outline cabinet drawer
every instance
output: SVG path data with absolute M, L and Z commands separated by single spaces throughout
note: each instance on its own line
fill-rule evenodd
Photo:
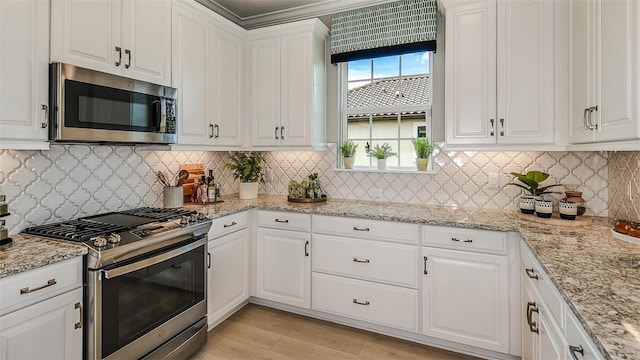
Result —
M 331 235 L 354 237 L 368 239 L 373 239 L 412 244 L 417 244 L 419 237 L 419 225 L 395 222 L 363 219 L 334 217 L 335 216 L 314 215 L 313 220 L 313 232 Z
M 209 240 L 217 238 L 235 231 L 243 229 L 247 227 L 248 220 L 248 216 L 246 211 L 237 213 L 214 219 L 211 227 L 209 231 L 208 236 Z
M 0 279 L 0 315 L 5 314 L 44 300 L 65 292 L 82 286 L 82 257 L 75 257 L 75 258 L 42 267 Z
M 507 254 L 507 233 L 496 231 L 457 228 L 426 225 L 422 225 L 422 239 L 423 245 L 447 248 L 464 251 L 480 252 L 487 253 L 505 255 Z
M 564 302 L 546 272 L 544 272 L 540 265 L 528 248 L 526 244 L 522 244 L 521 251 L 522 281 L 530 283 L 538 292 L 543 299 L 555 321 L 560 325 L 561 329 L 564 329 L 564 323 L 563 312 Z
M 351 239 L 325 235 L 314 235 L 312 243 L 313 270 L 337 275 L 341 275 L 414 288 L 418 288 L 419 266 L 419 250 L 417 246 L 404 245 L 357 239 Z
M 567 349 L 568 353 L 567 359 L 570 359 L 572 350 L 579 359 L 583 360 L 597 360 L 602 359 L 602 357 L 585 333 L 583 328 L 579 322 L 571 312 L 570 310 L 566 310 L 566 331 Z M 579 353 L 580 348 L 584 354 L 581 357 Z
M 311 229 L 311 215 L 307 214 L 288 212 L 267 211 L 261 210 L 257 212 L 258 226 L 279 229 L 300 231 L 309 232 Z
M 403 288 L 322 274 L 314 273 L 312 277 L 312 309 L 323 311 L 377 324 L 401 329 L 414 332 L 418 332 L 418 324 L 419 318 L 418 313 L 419 299 L 417 290 Z

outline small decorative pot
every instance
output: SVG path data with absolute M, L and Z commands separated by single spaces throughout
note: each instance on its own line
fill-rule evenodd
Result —
M 242 199 L 254 199 L 258 197 L 258 183 L 256 182 L 240 182 L 239 187 L 239 198 Z
M 179 208 L 183 206 L 183 186 L 176 187 L 164 187 L 163 192 L 163 204 L 164 208 Z
M 344 157 L 343 160 L 344 168 L 347 169 L 352 169 L 353 167 L 353 161 L 354 161 L 353 157 Z
M 571 220 L 575 220 L 576 216 L 577 216 L 578 204 L 576 203 L 565 201 L 560 201 L 559 204 L 559 212 L 560 216 L 562 219 Z
M 535 207 L 535 211 L 537 216 L 543 218 L 549 218 L 552 216 L 553 206 L 553 202 L 550 200 L 536 200 Z
M 416 161 L 417 170 L 420 171 L 427 171 L 429 159 L 427 158 L 417 158 Z
M 537 198 L 533 196 L 521 196 L 520 199 L 519 205 L 520 211 L 524 214 L 534 214 L 535 210 L 535 203 L 537 199 Z
M 386 170 L 387 168 L 387 159 L 377 159 L 377 169 L 380 170 Z

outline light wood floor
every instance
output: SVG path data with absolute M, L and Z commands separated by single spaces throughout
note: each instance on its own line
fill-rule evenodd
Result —
M 476 358 L 442 350 L 373 333 L 252 304 L 249 304 L 220 325 L 209 332 L 207 345 L 194 355 L 191 360 L 212 360 L 289 359 L 307 360 L 376 359 L 468 360 Z

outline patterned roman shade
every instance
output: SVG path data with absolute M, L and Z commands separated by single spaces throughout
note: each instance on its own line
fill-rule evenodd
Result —
M 436 51 L 436 13 L 437 9 L 436 0 L 401 0 L 393 2 L 366 8 L 347 11 L 333 15 L 331 19 L 331 63 L 336 63 L 382 56 L 387 56 L 420 51 Z

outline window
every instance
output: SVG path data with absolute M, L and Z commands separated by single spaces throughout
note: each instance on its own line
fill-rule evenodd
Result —
M 427 137 L 431 140 L 431 51 L 353 61 L 341 65 L 343 95 L 343 139 L 352 141 L 359 145 L 354 160 L 354 167 L 375 167 L 375 160 L 366 155 L 367 145 L 373 147 L 387 142 L 398 156 L 386 159 L 389 168 L 415 169 L 415 154 L 411 139 L 415 137 Z

